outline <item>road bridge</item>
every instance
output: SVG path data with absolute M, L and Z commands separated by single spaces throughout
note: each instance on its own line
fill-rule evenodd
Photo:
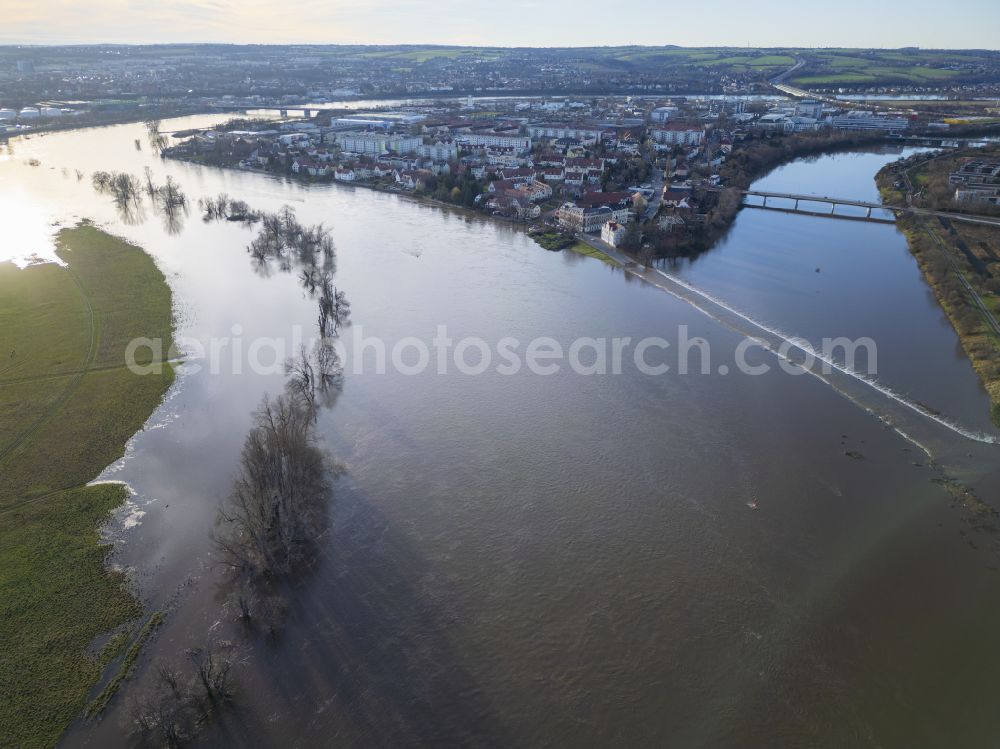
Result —
M 750 189 L 740 191 L 743 197 L 759 197 L 763 199 L 763 204 L 743 203 L 749 207 L 766 208 L 822 216 L 831 216 L 835 218 L 844 218 L 845 214 L 836 214 L 837 205 L 865 208 L 867 214 L 862 217 L 854 216 L 850 218 L 886 222 L 887 218 L 872 214 L 872 210 L 887 211 L 895 214 L 906 213 L 947 218 L 952 220 L 1000 227 L 1000 219 L 974 215 L 933 210 L 907 205 L 903 206 L 879 203 L 861 200 L 818 195 L 780 192 Z M 800 207 L 801 202 L 810 203 L 825 203 L 831 205 L 830 212 L 825 212 Z M 768 200 L 775 199 L 791 201 L 793 206 L 778 206 L 768 205 Z

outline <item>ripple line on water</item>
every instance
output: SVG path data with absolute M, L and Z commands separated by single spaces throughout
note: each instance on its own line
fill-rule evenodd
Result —
M 688 292 L 694 294 L 760 330 L 802 351 L 809 356 L 864 384 L 893 401 L 967 439 L 985 444 L 1000 444 L 1000 440 L 997 436 L 971 430 L 946 417 L 933 412 L 925 406 L 899 393 L 876 379 L 839 362 L 819 351 L 806 340 L 786 333 L 779 329 L 759 321 L 726 302 L 678 277 L 653 267 L 654 272 Z M 749 334 L 745 331 L 739 331 L 744 335 L 755 340 L 771 353 L 799 366 L 828 384 L 835 386 L 815 371 L 793 360 L 774 347 L 769 341 Z M 711 318 L 724 323 L 720 318 L 690 298 L 669 289 L 663 289 L 685 301 Z M 890 422 L 885 415 L 872 411 L 877 416 L 910 441 L 929 453 L 928 448 Z M 645 275 L 633 272 L 641 278 Z

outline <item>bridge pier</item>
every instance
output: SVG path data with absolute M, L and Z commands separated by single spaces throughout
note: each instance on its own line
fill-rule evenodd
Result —
M 766 207 L 767 205 L 767 196 L 764 196 L 763 201 L 763 207 Z
M 799 201 L 797 198 L 794 203 L 794 210 L 796 210 L 796 212 L 799 208 Z
M 280 117 L 285 118 L 287 118 L 287 109 L 280 109 L 279 112 Z
M 868 218 L 870 218 L 872 213 L 872 208 L 868 206 L 866 216 Z

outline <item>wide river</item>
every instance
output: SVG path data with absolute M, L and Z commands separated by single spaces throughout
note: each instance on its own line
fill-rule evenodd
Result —
M 89 218 L 149 250 L 174 289 L 179 336 L 205 343 L 235 337 L 244 350 L 234 366 L 231 342 L 216 372 L 191 347 L 174 391 L 105 478 L 128 481 L 136 495 L 108 530 L 116 563 L 129 568 L 148 607 L 170 612 L 132 679 L 100 723 L 74 727 L 63 742 L 70 747 L 125 746 L 129 694 L 145 688 L 157 659 L 181 658 L 185 648 L 229 641 L 240 655 L 237 708 L 202 737 L 205 746 L 712 746 L 995 746 L 1000 740 L 1000 578 L 997 537 L 958 501 L 952 478 L 996 500 L 1000 447 L 989 442 L 988 399 L 895 227 L 746 209 L 720 245 L 697 260 L 661 267 L 665 285 L 691 285 L 678 296 L 590 258 L 544 251 L 516 228 L 389 194 L 335 185 L 306 186 L 266 176 L 162 161 L 149 151 L 141 124 L 20 138 L 0 158 L 0 258 L 50 253 L 52 226 Z M 579 337 L 632 339 L 702 337 L 711 349 L 711 372 L 644 374 L 627 357 L 621 374 L 499 373 L 494 365 L 480 375 L 346 370 L 343 393 L 318 419 L 324 445 L 343 468 L 318 564 L 294 586 L 285 626 L 275 640 L 243 636 L 224 600 L 210 534 L 261 396 L 282 391 L 284 374 L 251 372 L 247 351 L 254 341 L 315 334 L 316 306 L 293 272 L 255 267 L 246 249 L 256 230 L 227 222 L 204 224 L 197 209 L 172 225 L 152 210 L 125 218 L 89 184 L 95 169 L 141 172 L 149 165 L 159 181 L 172 174 L 191 200 L 224 192 L 267 211 L 291 204 L 304 224 L 327 223 L 337 245 L 336 285 L 352 303 L 352 325 L 341 332 L 394 343 L 411 336 L 430 342 L 441 324 L 454 340 L 476 335 L 488 343 L 550 336 L 567 349 Z M 735 350 L 748 337 L 870 337 L 877 345 L 877 373 L 869 384 L 837 370 L 827 378 L 784 372 L 773 355 L 753 346 L 746 358 L 771 370 L 754 376 L 737 372 Z M 873 199 L 875 171 L 901 151 L 829 156 L 790 164 L 757 183 L 762 188 Z M 191 118 L 163 124 L 170 131 L 211 120 Z

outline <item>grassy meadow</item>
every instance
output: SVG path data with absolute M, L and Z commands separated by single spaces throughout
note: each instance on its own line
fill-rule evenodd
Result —
M 0 264 L 0 643 L 0 733 L 4 745 L 25 748 L 54 746 L 67 725 L 79 714 L 105 667 L 121 654 L 141 625 L 142 606 L 126 589 L 124 577 L 106 570 L 107 547 L 99 545 L 99 527 L 127 495 L 120 485 L 85 485 L 124 452 L 126 441 L 143 426 L 173 381 L 172 369 L 165 365 L 162 374 L 137 376 L 125 368 L 125 348 L 134 337 L 163 338 L 167 351 L 172 331 L 171 294 L 162 274 L 145 252 L 91 226 L 83 225 L 58 233 L 59 256 L 68 266 L 38 265 L 19 270 L 9 263 Z M 104 644 L 102 636 L 117 634 Z

